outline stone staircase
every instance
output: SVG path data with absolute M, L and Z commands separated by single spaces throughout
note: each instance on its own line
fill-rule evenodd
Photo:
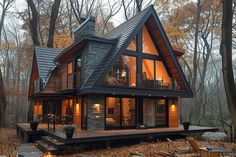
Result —
M 37 147 L 42 151 L 45 153 L 48 153 L 52 154 L 57 155 L 61 153 L 65 150 L 65 143 L 62 142 L 57 139 L 54 138 L 50 136 L 42 136 L 41 140 L 39 140 L 35 142 Z

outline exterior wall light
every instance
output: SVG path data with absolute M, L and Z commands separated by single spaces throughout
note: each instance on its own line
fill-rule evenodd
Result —
M 94 108 L 95 112 L 100 112 L 100 104 L 94 104 Z
M 174 97 L 172 100 L 171 109 L 171 111 L 174 112 L 176 111 L 176 106 L 174 101 Z

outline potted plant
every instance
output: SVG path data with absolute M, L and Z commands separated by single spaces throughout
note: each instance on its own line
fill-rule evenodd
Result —
M 189 129 L 189 127 L 191 123 L 186 121 L 187 122 L 184 122 L 182 123 L 185 131 L 188 131 Z
M 63 125 L 63 128 L 66 134 L 67 139 L 68 138 L 72 138 L 74 133 L 74 131 L 76 127 L 77 126 L 73 124 L 71 125 Z
M 30 121 L 29 124 L 30 122 L 30 127 L 32 130 L 33 131 L 37 130 L 37 129 L 39 122 L 37 121 Z

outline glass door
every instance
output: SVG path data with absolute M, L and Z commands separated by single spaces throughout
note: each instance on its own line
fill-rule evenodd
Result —
M 167 117 L 168 117 L 167 113 L 168 109 L 167 111 L 167 106 L 166 99 L 157 99 L 156 102 L 156 114 L 155 112 L 156 117 L 155 120 L 156 118 L 155 124 L 156 122 L 156 126 L 167 126 L 168 122 L 167 124 Z
M 167 99 L 165 98 L 153 99 L 147 98 L 143 98 L 143 124 L 147 125 L 149 127 L 161 127 L 168 126 L 168 106 Z
M 155 125 L 155 99 L 148 99 L 144 98 L 143 101 L 143 124 L 144 124 L 150 127 L 154 127 Z
M 122 98 L 122 127 L 131 127 L 133 126 L 134 128 L 135 124 L 135 99 L 133 98 Z
M 106 97 L 106 113 L 105 117 L 106 127 L 107 129 L 122 128 L 134 128 L 135 126 L 135 112 L 136 114 L 135 105 L 135 98 L 131 98 L 115 97 Z
M 106 127 L 109 128 L 120 127 L 121 118 L 120 115 L 121 114 L 120 109 L 121 109 L 120 98 L 114 97 L 107 97 L 106 100 Z

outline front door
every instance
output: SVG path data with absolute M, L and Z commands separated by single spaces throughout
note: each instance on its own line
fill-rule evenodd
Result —
M 142 104 L 143 112 L 143 124 L 147 125 L 149 127 L 167 127 L 168 125 L 168 103 L 166 98 L 150 99 L 152 98 L 143 98 Z

